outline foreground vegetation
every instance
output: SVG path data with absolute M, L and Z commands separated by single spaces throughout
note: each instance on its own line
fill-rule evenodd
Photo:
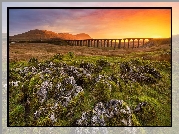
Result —
M 165 51 L 165 53 L 161 51 L 144 53 L 140 52 L 136 53 L 131 53 L 126 56 L 84 56 L 76 55 L 72 52 L 68 52 L 67 54 L 56 54 L 45 60 L 33 58 L 29 59 L 29 61 L 14 61 L 10 62 L 9 73 L 9 125 L 12 126 L 132 126 L 171 126 L 171 64 L 169 61 L 170 51 Z M 162 60 L 152 60 L 152 57 L 164 55 Z

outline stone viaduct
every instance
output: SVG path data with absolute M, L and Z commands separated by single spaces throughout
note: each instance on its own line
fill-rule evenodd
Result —
M 138 48 L 144 46 L 145 42 L 146 39 L 148 43 L 150 41 L 154 38 L 124 38 L 122 39 L 93 39 L 77 40 L 65 40 L 69 45 L 76 46 L 80 46 L 97 47 L 106 47 L 123 48 Z M 137 40 L 137 44 L 136 46 L 136 42 Z M 142 39 L 142 44 L 141 42 Z

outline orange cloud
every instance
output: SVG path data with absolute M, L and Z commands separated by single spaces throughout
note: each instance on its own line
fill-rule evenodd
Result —
M 94 21 L 101 21 L 101 22 L 103 26 L 105 22 L 106 23 L 106 27 L 102 30 L 103 34 L 101 35 L 108 37 L 108 38 L 133 37 L 159 37 L 170 37 L 171 35 L 171 10 L 169 9 L 165 10 L 161 9 L 155 10 L 157 9 L 138 9 L 134 10 L 129 9 L 123 11 L 121 8 L 121 11 L 115 10 L 111 10 L 105 12 L 104 16 L 97 19 Z M 100 35 L 98 31 L 96 35 L 94 31 L 94 37 L 100 37 Z

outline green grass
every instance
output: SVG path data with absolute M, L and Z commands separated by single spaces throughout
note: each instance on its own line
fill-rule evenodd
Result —
M 171 126 L 171 64 L 167 61 L 159 61 L 147 60 L 140 57 L 145 53 L 133 53 L 129 54 L 125 57 L 121 56 L 116 57 L 98 56 L 76 56 L 74 53 L 70 52 L 68 54 L 61 56 L 56 55 L 46 61 L 39 62 L 34 60 L 30 62 L 26 61 L 12 62 L 11 61 L 9 70 L 10 74 L 9 81 L 20 81 L 19 86 L 9 86 L 9 117 L 10 126 L 57 126 L 72 126 L 75 121 L 81 117 L 82 112 L 89 111 L 93 109 L 95 104 L 100 101 L 105 102 L 112 99 L 116 99 L 123 100 L 133 110 L 137 104 L 141 102 L 147 102 L 147 106 L 145 106 L 142 112 L 132 114 L 133 126 Z M 61 83 L 66 76 L 61 76 L 59 72 L 55 72 L 54 73 L 52 69 L 52 74 L 45 74 L 44 79 L 52 82 L 53 86 L 49 90 L 48 99 L 44 104 L 40 104 L 36 95 L 36 93 L 40 87 L 43 82 L 40 74 L 33 74 L 30 69 L 26 76 L 22 76 L 17 70 L 25 67 L 36 66 L 40 63 L 46 67 L 47 63 L 53 62 L 56 66 L 56 68 L 60 67 L 62 63 L 79 68 L 81 63 L 89 63 L 96 67 L 101 66 L 102 70 L 98 72 L 91 73 L 91 77 L 95 78 L 99 75 L 105 76 L 104 80 L 102 80 L 96 83 L 86 77 L 82 78 L 83 82 L 83 92 L 82 92 L 72 99 L 67 107 L 65 107 L 59 104 L 57 109 L 54 110 L 57 120 L 54 124 L 50 119 L 50 115 L 53 110 L 49 108 L 55 104 L 55 99 L 53 99 L 56 88 L 55 85 L 60 81 Z M 131 67 L 135 67 L 148 65 L 148 66 L 157 70 L 161 75 L 161 79 L 154 79 L 157 80 L 153 83 L 134 82 L 130 80 L 125 81 L 121 77 L 121 71 L 120 64 L 127 62 Z M 46 107 L 48 112 L 44 113 L 40 118 L 36 119 L 34 117 L 34 112 L 41 107 Z M 108 125 L 112 125 L 115 126 L 118 122 L 116 117 L 108 122 Z M 145 55 L 151 56 L 155 56 L 161 53 L 150 52 Z M 30 106 L 25 109 L 26 105 L 27 97 L 30 101 Z M 21 118 L 16 119 L 15 116 L 21 116 Z M 68 85 L 67 89 L 71 89 L 70 85 Z M 24 110 L 29 108 L 28 112 Z M 112 77 L 112 79 L 108 79 L 108 77 Z M 149 75 L 152 79 L 154 77 Z

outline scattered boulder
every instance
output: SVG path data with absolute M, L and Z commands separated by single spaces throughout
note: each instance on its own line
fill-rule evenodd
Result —
M 155 82 L 162 77 L 159 72 L 155 70 L 157 69 L 152 68 L 147 65 L 143 66 L 138 65 L 129 63 L 127 62 L 125 62 L 120 64 L 120 68 L 121 78 L 125 81 L 127 82 L 129 80 L 135 82 L 149 84 L 157 83 Z

